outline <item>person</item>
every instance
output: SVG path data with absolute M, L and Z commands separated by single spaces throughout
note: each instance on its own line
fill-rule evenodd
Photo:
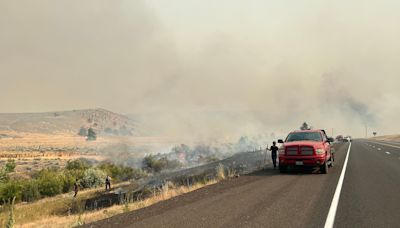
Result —
M 106 191 L 109 190 L 110 192 L 111 186 L 111 178 L 107 175 L 105 182 L 106 186 Z
M 77 197 L 79 187 L 78 186 L 78 180 L 77 178 L 74 184 L 74 198 L 76 198 L 76 195 Z
M 270 148 L 272 160 L 274 167 L 275 170 L 277 166 L 277 160 L 276 162 L 277 157 L 277 153 L 279 148 L 276 146 L 276 142 L 274 141 L 272 146 Z

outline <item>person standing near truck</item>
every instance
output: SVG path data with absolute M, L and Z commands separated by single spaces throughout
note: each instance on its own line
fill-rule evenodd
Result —
M 274 166 L 274 169 L 276 169 L 277 165 L 277 160 L 276 162 L 277 157 L 277 153 L 279 149 L 276 145 L 276 142 L 274 141 L 272 146 L 270 148 L 272 161 Z

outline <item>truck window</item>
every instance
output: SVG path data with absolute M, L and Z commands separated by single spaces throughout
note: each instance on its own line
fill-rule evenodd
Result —
M 318 132 L 294 132 L 289 134 L 286 140 L 286 142 L 301 141 L 321 141 L 323 140 L 321 134 Z

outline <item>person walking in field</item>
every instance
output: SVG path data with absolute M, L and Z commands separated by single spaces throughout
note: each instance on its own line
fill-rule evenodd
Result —
M 276 169 L 277 165 L 277 160 L 276 162 L 277 157 L 277 153 L 279 148 L 276 146 L 276 142 L 274 141 L 272 146 L 270 148 L 272 161 L 274 166 L 274 169 Z
M 78 184 L 78 180 L 77 178 L 74 184 L 74 197 L 75 199 L 78 193 L 79 188 Z
M 106 192 L 107 190 L 110 191 L 111 189 L 111 180 L 110 176 L 107 175 L 106 179 L 105 180 L 106 188 Z

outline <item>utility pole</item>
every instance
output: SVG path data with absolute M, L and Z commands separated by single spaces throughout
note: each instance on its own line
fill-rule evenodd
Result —
M 367 138 L 368 134 L 368 128 L 366 124 L 365 126 L 365 138 Z

